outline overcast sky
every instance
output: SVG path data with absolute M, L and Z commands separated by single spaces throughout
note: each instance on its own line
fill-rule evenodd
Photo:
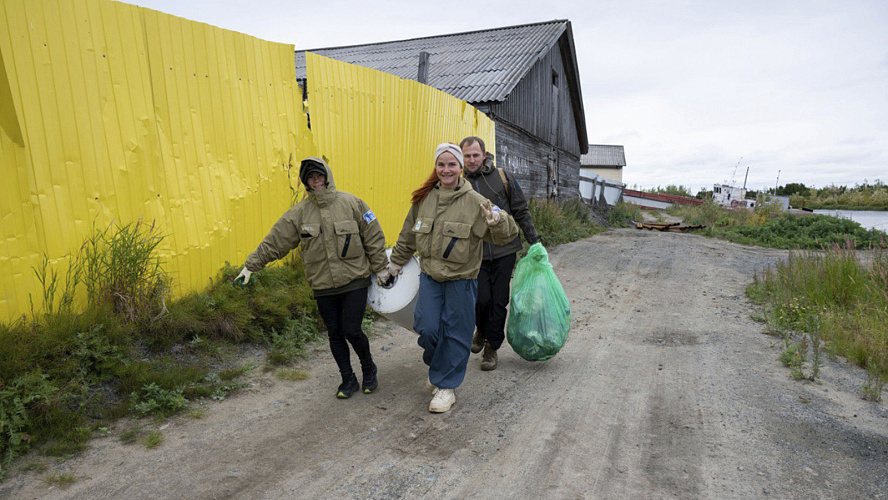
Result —
M 622 179 L 631 186 L 652 187 L 674 184 L 687 186 L 693 191 L 729 180 L 741 184 L 749 166 L 748 188 L 760 189 L 776 185 L 793 182 L 820 187 L 831 184 L 850 185 L 878 179 L 888 183 L 888 0 L 710 1 L 495 1 L 403 2 L 355 0 L 299 1 L 270 0 L 228 1 L 138 0 L 127 2 L 301 48 L 328 47 L 421 37 L 559 19 L 572 21 L 590 144 L 624 144 L 627 162 Z

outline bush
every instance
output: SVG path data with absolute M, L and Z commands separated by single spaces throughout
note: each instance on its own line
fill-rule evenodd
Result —
M 630 203 L 618 202 L 609 210 L 607 222 L 609 226 L 618 227 L 631 227 L 634 222 L 641 222 L 643 217 L 641 208 L 636 205 Z
M 604 229 L 590 221 L 590 208 L 577 198 L 562 203 L 552 200 L 545 200 L 531 199 L 528 205 L 528 210 L 531 215 L 537 233 L 545 247 L 553 246 L 574 241 L 592 236 L 600 232 Z

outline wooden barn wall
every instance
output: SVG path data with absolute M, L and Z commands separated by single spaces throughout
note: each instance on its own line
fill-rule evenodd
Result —
M 572 106 L 572 98 L 564 66 L 560 40 L 532 68 L 516 87 L 503 103 L 491 103 L 490 110 L 493 115 L 514 125 L 547 142 L 552 143 L 552 116 L 556 111 L 552 98 L 553 78 L 553 70 L 558 74 L 558 135 L 554 145 L 578 157 L 581 151 Z
M 496 120 L 496 164 L 515 176 L 527 198 L 536 198 L 545 199 L 556 193 L 558 198 L 567 199 L 579 196 L 579 157 L 552 146 L 504 122 Z M 547 188 L 549 176 L 548 167 L 550 157 L 554 159 L 555 170 L 552 176 L 558 189 Z

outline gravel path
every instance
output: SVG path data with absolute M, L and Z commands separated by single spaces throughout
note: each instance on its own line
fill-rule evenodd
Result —
M 164 424 L 165 443 L 153 450 L 118 442 L 123 423 L 81 455 L 50 467 L 47 472 L 15 472 L 0 488 L 0 497 L 117 499 L 326 498 L 390 499 L 397 498 L 883 498 L 888 496 L 888 409 L 859 398 L 864 372 L 841 362 L 828 362 L 818 383 L 792 381 L 779 360 L 779 340 L 763 334 L 763 325 L 752 320 L 755 310 L 743 293 L 755 272 L 786 256 L 785 252 L 742 246 L 692 235 L 620 229 L 553 249 L 550 257 L 572 303 L 572 336 L 559 355 L 546 363 L 526 363 L 504 346 L 497 371 L 480 372 L 475 354 L 453 411 L 442 415 L 428 414 L 424 371 L 414 334 L 386 323 L 370 341 L 380 368 L 381 387 L 376 394 L 339 401 L 332 396 L 339 378 L 324 345 L 302 367 L 312 374 L 307 381 L 287 382 L 260 373 L 252 376 L 253 387 L 220 404 L 211 404 L 204 419 L 177 417 Z M 71 473 L 79 480 L 66 488 L 48 486 L 45 475 Z

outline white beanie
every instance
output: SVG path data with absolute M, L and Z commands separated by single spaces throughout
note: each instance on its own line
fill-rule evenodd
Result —
M 437 146 L 435 154 L 435 161 L 437 162 L 438 157 L 443 153 L 446 152 L 450 153 L 456 158 L 460 165 L 460 167 L 464 167 L 464 162 L 463 155 L 461 149 L 457 145 L 450 143 L 442 143 Z

